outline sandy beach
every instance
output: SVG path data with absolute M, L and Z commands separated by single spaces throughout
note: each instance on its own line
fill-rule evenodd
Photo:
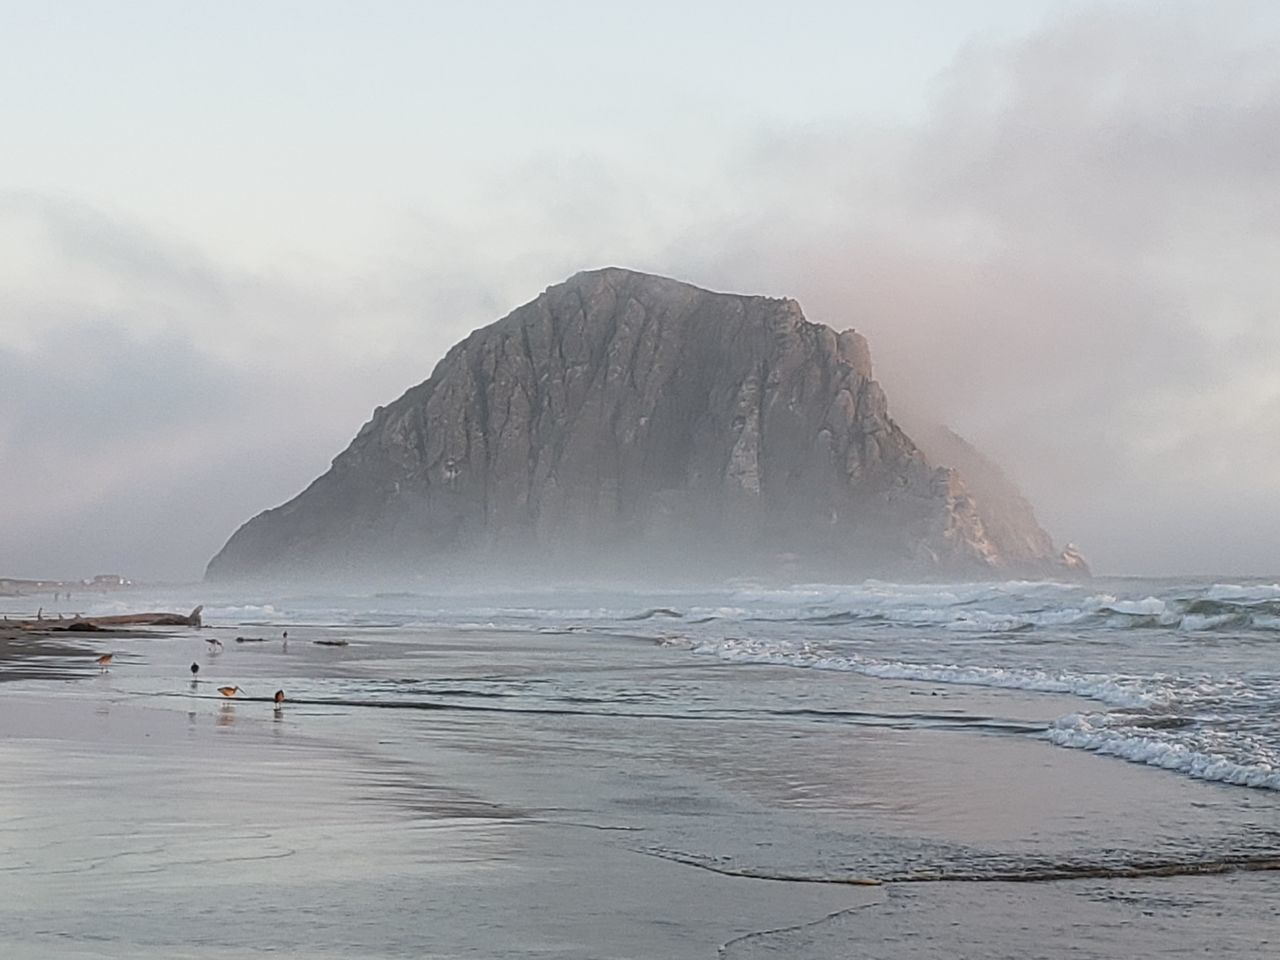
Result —
M 301 627 L 282 639 L 236 645 L 232 628 L 83 640 L 86 649 L 61 650 L 67 666 L 108 647 L 117 653 L 109 673 L 80 670 L 78 680 L 24 678 L 4 685 L 1 698 L 0 917 L 8 956 L 604 957 L 1167 957 L 1213 950 L 1234 957 L 1272 956 L 1276 937 L 1267 906 L 1280 891 L 1274 856 L 1280 824 L 1274 797 L 1053 747 L 1034 734 L 1056 715 L 1089 706 L 1078 698 L 868 678 L 695 658 L 653 643 L 573 634 Z M 233 681 L 244 689 L 235 702 L 217 695 L 216 685 Z M 281 710 L 269 702 L 278 685 L 289 693 Z M 315 643 L 353 635 L 346 648 Z
M 310 733 L 306 708 L 289 707 L 280 720 L 262 703 L 223 704 L 198 694 L 185 712 L 122 701 L 103 683 L 101 697 L 84 698 L 67 690 L 6 696 L 0 706 L 0 757 L 8 773 L 0 794 L 6 955 L 13 957 L 236 956 L 272 954 L 347 957 L 544 955 L 549 956 L 714 956 L 718 945 L 756 930 L 807 922 L 880 897 L 876 890 L 770 883 L 712 875 L 633 850 L 635 826 L 614 812 L 581 805 L 533 805 L 504 778 L 478 775 L 465 750 L 433 744 L 414 763 L 379 745 L 337 742 Z

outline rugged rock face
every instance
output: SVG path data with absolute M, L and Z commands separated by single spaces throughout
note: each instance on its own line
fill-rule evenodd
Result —
M 912 435 L 931 462 L 954 467 L 964 479 L 965 485 L 973 494 L 978 514 L 986 534 L 999 548 L 1004 563 L 1016 569 L 1043 566 L 1046 559 L 1055 556 L 1051 536 L 1039 526 L 1030 503 L 1000 467 L 949 428 L 939 425 L 912 430 Z M 1072 544 L 1068 544 L 1057 556 L 1053 565 L 1059 573 L 1088 576 L 1089 572 L 1085 559 Z
M 578 274 L 453 347 L 427 380 L 375 414 L 328 470 L 296 498 L 244 524 L 207 567 L 209 579 L 288 576 L 376 577 L 454 569 L 675 575 L 680 570 L 706 577 L 773 573 L 829 576 L 1046 574 L 1064 568 L 1024 501 L 1013 511 L 982 503 L 955 468 L 935 467 L 889 416 L 863 336 L 806 321 L 796 301 L 713 293 L 677 281 L 613 268 Z

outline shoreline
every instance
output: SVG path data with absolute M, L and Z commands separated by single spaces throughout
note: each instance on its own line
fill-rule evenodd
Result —
M 1124 876 L 1135 865 L 1182 851 L 1207 860 L 1274 846 L 1280 830 L 1275 797 L 1062 747 L 1018 730 L 1088 704 L 1079 697 L 727 662 L 604 634 L 304 626 L 290 623 L 291 644 L 230 645 L 215 655 L 197 633 L 136 632 L 113 671 L 62 687 L 25 683 L 0 700 L 0 757 L 10 772 L 0 802 L 14 817 L 0 828 L 0 849 L 24 866 L 18 900 L 0 909 L 22 957 L 49 954 L 48 930 L 65 931 L 59 946 L 106 946 L 117 955 L 199 957 L 305 952 L 314 956 L 477 955 L 676 958 L 940 958 L 956 956 L 956 936 L 972 956 L 1160 957 L 1181 943 L 1232 942 L 1232 957 L 1268 956 L 1244 943 L 1280 889 L 1277 871 L 1174 877 Z M 1044 877 L 1096 863 L 1112 876 Z M 233 681 L 255 696 L 228 701 L 213 690 Z M 281 684 L 290 697 L 279 711 L 261 697 Z M 348 648 L 317 646 L 316 638 L 356 635 Z M 203 664 L 198 688 L 186 671 L 194 655 Z M 1068 945 L 1087 935 L 1092 949 L 1071 952 Z

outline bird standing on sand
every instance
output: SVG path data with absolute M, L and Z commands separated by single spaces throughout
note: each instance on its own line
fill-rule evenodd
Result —
M 237 686 L 223 686 L 218 688 L 218 692 L 223 696 L 229 698 L 234 698 L 241 689 Z
M 215 638 L 205 638 L 205 641 L 209 646 L 211 650 L 221 649 L 223 645 L 219 639 Z
M 284 691 L 281 689 L 275 692 L 273 699 L 275 704 L 278 706 L 284 703 L 285 699 Z
M 191 674 L 194 678 L 198 673 L 200 668 L 198 662 L 193 662 L 190 667 Z
M 113 654 L 107 653 L 96 658 L 96 661 L 100 667 L 102 672 L 107 672 L 108 666 L 113 661 Z

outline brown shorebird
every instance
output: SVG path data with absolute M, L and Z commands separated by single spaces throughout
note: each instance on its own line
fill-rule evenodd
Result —
M 225 697 L 234 698 L 242 690 L 237 686 L 223 686 L 218 688 L 218 692 Z
M 96 661 L 100 667 L 102 672 L 107 672 L 108 666 L 113 661 L 113 654 L 107 653 L 96 658 Z
M 284 691 L 281 689 L 276 691 L 273 698 L 274 702 L 277 706 L 281 705 L 285 700 L 285 696 Z
M 191 674 L 194 678 L 198 673 L 200 668 L 198 662 L 193 662 L 190 667 Z

